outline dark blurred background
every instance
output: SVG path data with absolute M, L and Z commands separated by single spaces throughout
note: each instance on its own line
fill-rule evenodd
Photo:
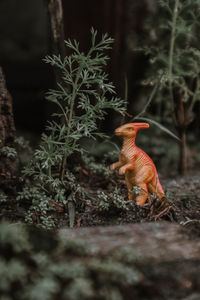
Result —
M 18 130 L 29 131 L 39 133 L 43 130 L 45 121 L 48 115 L 48 104 L 44 98 L 44 93 L 53 86 L 54 80 L 54 75 L 53 70 L 42 61 L 45 55 L 50 54 L 52 49 L 50 24 L 47 9 L 47 1 L 43 0 L 0 0 L 0 64 L 3 68 L 6 78 L 8 88 L 13 98 L 14 114 L 16 126 Z M 112 52 L 110 53 L 111 57 L 107 70 L 110 75 L 110 79 L 114 82 L 117 88 L 117 91 L 123 98 L 125 77 L 128 77 L 129 85 L 129 96 L 132 100 L 136 98 L 138 92 L 135 84 L 142 75 L 144 68 L 144 63 L 139 63 L 128 46 L 129 35 L 134 36 L 131 43 L 137 43 L 137 37 L 143 29 L 143 20 L 146 14 L 154 10 L 153 0 L 142 0 L 140 4 L 133 8 L 132 1 L 126 0 L 98 0 L 94 2 L 93 0 L 86 0 L 82 1 L 76 0 L 71 1 L 63 0 L 63 6 L 65 38 L 74 38 L 78 40 L 83 50 L 87 50 L 90 42 L 90 28 L 93 26 L 101 34 L 107 32 L 115 39 Z
M 19 0 L 0 0 L 0 64 L 3 68 L 6 78 L 7 86 L 13 98 L 13 105 L 15 121 L 17 129 L 21 130 L 37 132 L 42 130 L 45 114 L 45 109 L 44 92 L 51 86 L 53 78 L 51 70 L 42 62 L 42 58 L 49 52 L 49 37 L 48 20 L 44 1 L 38 0 Z
M 12 95 L 15 123 L 17 130 L 19 134 L 28 134 L 39 136 L 44 129 L 45 123 L 51 112 L 51 106 L 45 99 L 45 93 L 56 84 L 54 70 L 42 61 L 46 54 L 52 54 L 52 35 L 48 10 L 48 3 L 52 0 L 0 0 L 0 62 L 5 74 L 8 89 Z M 135 48 L 139 47 L 144 36 L 153 36 L 152 26 L 145 27 L 146 20 L 150 15 L 153 21 L 157 11 L 156 0 L 143 0 L 139 1 L 125 0 L 72 0 L 62 0 L 64 20 L 64 38 L 78 39 L 83 52 L 90 47 L 90 30 L 93 26 L 100 35 L 107 32 L 115 40 L 107 68 L 111 81 L 115 84 L 119 96 L 124 97 L 125 93 L 125 81 L 127 81 L 128 91 L 128 111 L 130 115 L 134 115 L 142 110 L 152 89 L 142 87 L 141 83 L 149 63 L 144 55 L 134 52 Z M 149 141 L 149 149 L 155 151 L 159 150 L 164 157 L 167 148 L 159 146 L 163 143 L 160 139 Z M 115 127 L 119 125 L 119 120 L 109 115 L 103 127 L 112 132 Z M 199 121 L 197 117 L 191 126 L 199 134 Z M 200 115 L 200 105 L 196 104 L 196 114 Z M 172 147 L 172 158 L 177 150 Z M 170 139 L 171 145 L 176 143 Z M 144 138 L 144 144 L 148 141 Z M 155 134 L 155 127 L 152 132 Z M 131 119 L 127 117 L 127 122 Z M 160 135 L 165 138 L 165 134 Z

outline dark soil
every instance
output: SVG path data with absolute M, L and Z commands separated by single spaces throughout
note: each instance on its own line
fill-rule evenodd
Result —
M 127 203 L 128 210 L 118 209 L 114 207 L 105 212 L 100 212 L 93 202 L 89 200 L 85 203 L 82 203 L 80 198 L 75 204 L 76 210 L 75 227 L 79 227 L 103 225 L 115 225 L 131 223 L 152 222 L 163 220 L 182 224 L 184 228 L 190 231 L 195 235 L 200 235 L 200 171 L 190 173 L 185 177 L 174 175 L 169 178 L 160 176 L 160 180 L 166 193 L 166 197 L 160 203 L 159 199 L 154 199 L 151 203 L 147 203 L 142 207 L 137 206 L 134 202 Z M 17 178 L 6 180 L 1 178 L 1 188 L 10 196 L 8 201 L 0 204 L 1 210 L 0 219 L 5 219 L 11 221 L 23 221 L 28 208 L 27 204 L 19 204 L 16 200 L 16 192 L 22 188 L 23 184 L 19 182 Z M 80 180 L 85 187 L 95 197 L 97 190 L 104 191 L 113 189 L 113 185 L 118 185 L 126 202 L 127 198 L 127 193 L 125 185 L 122 178 L 115 174 L 107 178 L 101 174 L 90 174 L 81 171 Z M 58 207 L 57 211 L 53 213 L 54 220 L 57 228 L 65 226 L 69 226 L 68 208 Z

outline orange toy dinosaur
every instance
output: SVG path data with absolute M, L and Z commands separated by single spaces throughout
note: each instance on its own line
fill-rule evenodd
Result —
M 136 135 L 138 130 L 144 128 L 149 128 L 149 123 L 128 123 L 123 125 L 115 130 L 115 135 L 123 137 L 123 146 L 119 156 L 119 161 L 114 163 L 110 165 L 110 170 L 112 171 L 119 167 L 120 167 L 119 172 L 120 175 L 125 174 L 125 181 L 128 189 L 129 195 L 129 201 L 133 201 L 134 195 L 136 200 L 137 205 L 144 205 L 148 197 L 148 192 L 153 193 L 157 192 L 158 198 L 164 198 L 164 192 L 162 187 L 159 181 L 156 168 L 151 158 L 142 150 L 135 145 L 135 141 Z M 135 185 L 141 188 L 139 195 L 135 195 L 132 190 Z

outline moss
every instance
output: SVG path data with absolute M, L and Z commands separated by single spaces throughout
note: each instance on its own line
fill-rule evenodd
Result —
M 13 253 L 17 254 L 21 253 L 25 251 L 29 251 L 31 250 L 31 246 L 28 240 L 28 234 L 23 225 L 19 223 L 15 224 L 4 223 L 0 224 L 0 252 L 4 252 L 2 253 L 7 257 Z
M 112 257 L 116 260 L 122 262 L 126 264 L 134 263 L 141 260 L 141 254 L 136 250 L 129 246 L 123 246 L 113 252 Z
M 88 243 L 81 239 L 66 238 L 62 238 L 62 239 L 59 246 L 60 247 L 60 251 L 64 252 L 66 254 L 75 256 L 79 255 L 84 256 L 95 254 L 96 250 L 97 250 L 95 246 Z
M 38 299 L 49 300 L 58 298 L 63 299 L 75 300 L 82 299 L 123 299 L 123 289 L 136 285 L 140 282 L 143 277 L 141 273 L 134 267 L 128 266 L 122 262 L 117 261 L 119 256 L 113 259 L 107 257 L 103 258 L 95 258 L 94 255 L 97 255 L 97 248 L 90 244 L 80 239 L 67 238 L 63 237 L 59 239 L 55 233 L 54 234 L 36 229 L 31 229 L 20 224 L 11 224 L 5 223 L 0 225 L 0 277 L 2 278 L 0 284 L 0 292 L 3 298 L 22 299 L 29 299 L 34 300 Z M 9 248 L 9 258 L 5 251 Z M 54 247 L 50 246 L 55 242 Z M 49 247 L 45 246 L 49 243 Z
M 88 279 L 82 278 L 77 278 L 67 286 L 64 291 L 63 295 L 63 299 L 73 300 L 84 299 L 94 299 L 95 297 L 95 292 L 92 287 L 92 281 Z
M 143 277 L 141 273 L 133 267 L 129 267 L 121 263 L 114 260 L 108 259 L 104 259 L 106 260 L 93 260 L 89 265 L 89 270 L 93 273 L 94 273 L 97 279 L 102 285 L 105 284 L 110 285 L 108 284 L 113 284 L 119 286 L 127 286 L 134 285 L 139 283 Z

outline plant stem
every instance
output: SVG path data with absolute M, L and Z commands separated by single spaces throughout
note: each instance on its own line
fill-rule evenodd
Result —
M 77 72 L 77 75 L 74 83 L 73 86 L 72 96 L 70 106 L 70 111 L 68 121 L 68 125 L 66 137 L 65 146 L 68 144 L 70 132 L 71 126 L 72 116 L 73 118 L 74 105 L 77 92 L 77 88 L 78 82 L 80 75 L 81 72 L 83 67 L 82 68 L 83 63 L 82 63 L 79 68 L 79 72 Z M 67 157 L 67 153 L 65 152 L 62 164 L 61 173 L 61 177 L 62 183 L 64 179 L 64 175 L 66 167 Z
M 175 0 L 175 2 L 172 19 L 172 28 L 170 42 L 169 54 L 168 67 L 169 85 L 169 89 L 171 101 L 173 118 L 175 123 L 176 123 L 175 110 L 174 105 L 173 88 L 172 84 L 173 68 L 173 58 L 174 50 L 176 35 L 176 25 L 178 13 L 179 0 Z
M 51 179 L 52 176 L 51 171 L 51 166 L 49 166 L 48 169 L 48 175 Z
M 71 125 L 74 109 L 75 100 L 77 95 L 78 86 L 78 82 L 80 78 L 80 75 L 85 65 L 85 61 L 88 59 L 91 54 L 92 50 L 93 52 L 93 46 L 88 53 L 86 57 L 81 63 L 74 82 L 72 86 L 72 95 L 71 99 L 69 115 L 68 122 L 67 127 L 68 125 L 66 137 L 65 144 L 66 145 L 68 144 L 71 127 Z M 63 183 L 64 179 L 64 176 L 66 168 L 67 158 L 67 152 L 65 152 L 62 163 L 61 172 L 61 180 Z

